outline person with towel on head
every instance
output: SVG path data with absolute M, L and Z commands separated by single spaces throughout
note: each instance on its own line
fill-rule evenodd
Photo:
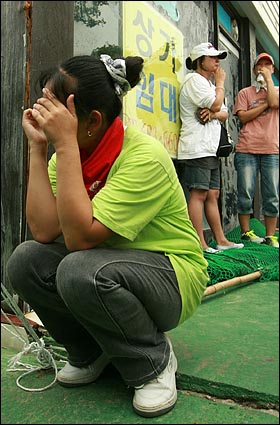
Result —
M 272 56 L 264 52 L 258 55 L 254 61 L 253 70 L 255 79 L 252 85 L 240 90 L 235 101 L 234 112 L 238 117 L 242 124 L 235 150 L 234 164 L 237 172 L 237 208 L 242 240 L 265 244 L 279 249 L 279 241 L 275 234 L 279 215 L 279 86 L 275 86 L 272 77 L 274 70 L 274 60 Z M 253 212 L 253 204 L 256 186 L 260 176 L 260 183 L 263 214 L 266 234 L 264 238 L 256 234 L 250 227 L 250 219 Z

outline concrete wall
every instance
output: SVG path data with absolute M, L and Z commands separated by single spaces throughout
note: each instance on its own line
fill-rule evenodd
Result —
M 25 197 L 27 184 L 28 164 L 28 149 L 21 125 L 22 114 L 23 110 L 33 104 L 38 95 L 36 91 L 36 84 L 40 71 L 53 65 L 67 57 L 72 55 L 73 49 L 73 3 L 66 1 L 55 2 L 45 1 L 37 1 L 31 2 L 25 1 L 2 1 L 1 6 L 1 87 L 2 93 L 1 102 L 1 199 L 1 281 L 6 287 L 10 287 L 6 274 L 6 264 L 7 260 L 17 245 L 28 237 L 25 219 Z

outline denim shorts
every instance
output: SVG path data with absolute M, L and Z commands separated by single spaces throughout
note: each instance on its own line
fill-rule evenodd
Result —
M 279 214 L 279 154 L 250 154 L 237 152 L 235 153 L 234 162 L 235 168 L 237 172 L 237 190 L 238 194 L 237 211 L 240 214 L 244 214 L 248 215 L 253 213 L 253 203 L 256 185 L 260 175 L 260 186 L 262 202 L 262 211 L 264 216 L 273 217 L 277 217 Z
M 184 183 L 189 190 L 193 189 L 210 190 L 208 189 L 220 190 L 220 168 L 211 169 L 198 167 L 191 167 L 184 165 L 181 170 L 181 175 L 182 183 Z

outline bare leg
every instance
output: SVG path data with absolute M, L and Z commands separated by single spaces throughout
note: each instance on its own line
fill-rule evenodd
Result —
M 250 215 L 248 214 L 239 214 L 238 217 L 240 225 L 241 230 L 241 234 L 242 234 L 250 230 L 250 226 L 249 223 L 250 219 Z
M 204 203 L 206 199 L 207 195 L 207 190 L 192 189 L 190 192 L 190 196 L 188 204 L 189 217 L 199 236 L 203 249 L 206 249 L 208 246 L 205 240 L 203 230 L 203 213 Z
M 265 216 L 264 219 L 265 219 L 266 235 L 267 236 L 273 236 L 275 234 L 277 223 L 277 217 L 273 217 Z
M 218 206 L 219 190 L 210 189 L 207 194 L 207 197 L 205 203 L 205 212 L 206 218 L 213 233 L 218 246 L 219 245 L 228 246 L 233 246 L 235 243 L 228 241 L 224 234 L 221 223 L 221 220 Z

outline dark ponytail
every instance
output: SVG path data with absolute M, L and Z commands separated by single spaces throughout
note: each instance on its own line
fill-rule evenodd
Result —
M 197 64 L 198 60 L 201 66 L 203 60 L 205 56 L 202 56 L 196 59 L 197 60 L 192 61 L 190 57 L 187 58 L 185 62 L 187 69 L 192 70 L 194 70 L 194 72 L 197 68 Z
M 131 88 L 135 87 L 139 82 L 141 79 L 141 74 L 143 67 L 143 62 L 144 62 L 143 58 L 142 58 L 138 56 L 129 56 L 125 58 L 126 70 L 126 78 L 127 80 L 130 84 Z
M 65 105 L 68 97 L 71 93 L 75 95 L 74 101 L 77 115 L 79 119 L 86 119 L 93 109 L 101 112 L 105 115 L 109 125 L 113 122 L 116 117 L 120 115 L 122 108 L 122 102 L 120 97 L 116 93 L 114 83 L 104 64 L 101 60 L 89 55 L 82 55 L 73 57 L 65 61 L 57 67 L 42 73 L 39 81 L 41 89 L 47 84 L 56 97 Z M 132 89 L 140 80 L 144 61 L 141 57 L 135 56 L 130 56 L 125 59 L 126 67 L 126 78 Z

